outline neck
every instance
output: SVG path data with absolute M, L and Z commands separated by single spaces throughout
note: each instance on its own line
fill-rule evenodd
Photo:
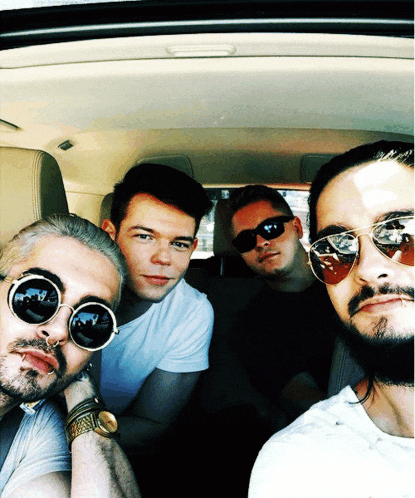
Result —
M 296 258 L 288 271 L 274 274 L 269 278 L 264 278 L 267 283 L 273 290 L 283 292 L 301 292 L 305 290 L 315 282 L 315 278 L 307 262 L 307 256 L 302 246 L 298 258 Z
M 117 309 L 116 316 L 118 325 L 120 326 L 125 324 L 137 318 L 142 315 L 151 307 L 152 303 L 151 301 L 146 301 L 139 298 L 132 290 L 125 286 L 122 292 L 121 301 Z
M 381 430 L 386 433 L 394 436 L 414 438 L 414 387 L 386 385 L 375 381 L 373 389 L 368 399 L 362 404 L 374 424 Z M 367 381 L 362 381 L 356 388 L 356 392 L 359 398 L 363 399 L 367 386 Z

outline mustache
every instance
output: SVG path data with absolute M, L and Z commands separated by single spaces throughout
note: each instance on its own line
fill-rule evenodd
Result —
M 348 305 L 349 316 L 351 317 L 355 315 L 358 311 L 361 303 L 368 299 L 375 297 L 375 296 L 391 294 L 398 295 L 404 295 L 409 297 L 414 301 L 414 288 L 407 286 L 408 287 L 393 286 L 389 284 L 384 284 L 376 289 L 372 287 L 368 286 L 362 287 L 360 291 L 351 299 Z
M 9 352 L 13 352 L 18 349 L 28 347 L 36 349 L 48 354 L 52 354 L 58 363 L 59 367 L 55 373 L 58 378 L 62 378 L 67 370 L 67 364 L 66 359 L 60 347 L 52 348 L 47 345 L 45 340 L 41 339 L 34 339 L 30 340 L 22 339 L 18 339 L 12 343 L 9 347 Z

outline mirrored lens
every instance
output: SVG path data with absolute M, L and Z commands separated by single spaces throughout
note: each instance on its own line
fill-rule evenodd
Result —
M 310 260 L 315 274 L 322 282 L 330 284 L 336 284 L 343 280 L 348 274 L 352 267 L 356 257 L 358 246 L 358 242 L 356 238 L 349 234 L 337 234 L 325 238 L 315 243 L 310 250 Z
M 387 221 L 374 228 L 373 233 L 373 239 L 376 246 L 382 253 L 394 261 L 405 265 L 414 266 L 414 235 L 415 223 L 412 217 L 407 219 L 400 219 Z
M 252 230 L 247 230 L 240 233 L 232 242 L 235 248 L 241 253 L 247 252 L 255 248 L 257 244 L 257 235 L 259 235 L 263 238 L 267 240 L 271 240 L 280 236 L 284 231 L 284 221 L 275 221 L 273 222 L 266 222 L 259 225 L 256 229 Z
M 14 312 L 21 320 L 31 324 L 41 324 L 51 319 L 57 311 L 59 304 L 59 296 L 57 290 L 50 281 L 42 279 L 33 278 L 19 283 L 13 294 L 11 305 Z
M 258 231 L 259 235 L 267 240 L 270 240 L 279 237 L 284 231 L 284 223 L 280 221 L 276 222 L 268 223 L 262 226 L 261 227 Z
M 114 320 L 108 310 L 103 306 L 99 304 L 86 304 L 77 309 L 70 321 L 70 331 L 73 342 L 82 348 L 95 349 L 102 347 L 108 342 L 115 328 Z
M 235 248 L 241 253 L 247 252 L 255 248 L 256 244 L 256 235 L 254 231 L 244 231 L 239 234 L 232 242 Z

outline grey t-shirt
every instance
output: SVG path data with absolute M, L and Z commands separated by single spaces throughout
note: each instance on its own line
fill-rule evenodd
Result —
M 0 473 L 0 498 L 5 498 L 21 485 L 38 476 L 54 472 L 71 470 L 71 459 L 66 440 L 63 417 L 54 403 L 49 401 L 37 404 L 36 409 L 25 409 L 25 413 Z

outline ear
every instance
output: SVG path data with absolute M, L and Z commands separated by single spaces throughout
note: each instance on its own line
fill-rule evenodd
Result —
M 198 244 L 198 240 L 199 239 L 195 238 L 193 243 L 192 254 L 196 249 Z
M 301 221 L 299 217 L 295 216 L 293 220 L 294 228 L 297 234 L 299 240 L 300 239 L 303 237 L 303 230 Z
M 113 241 L 115 241 L 116 240 L 117 232 L 115 225 L 113 224 L 111 220 L 107 218 L 108 219 L 104 219 L 101 224 L 101 229 L 107 232 L 110 236 Z

